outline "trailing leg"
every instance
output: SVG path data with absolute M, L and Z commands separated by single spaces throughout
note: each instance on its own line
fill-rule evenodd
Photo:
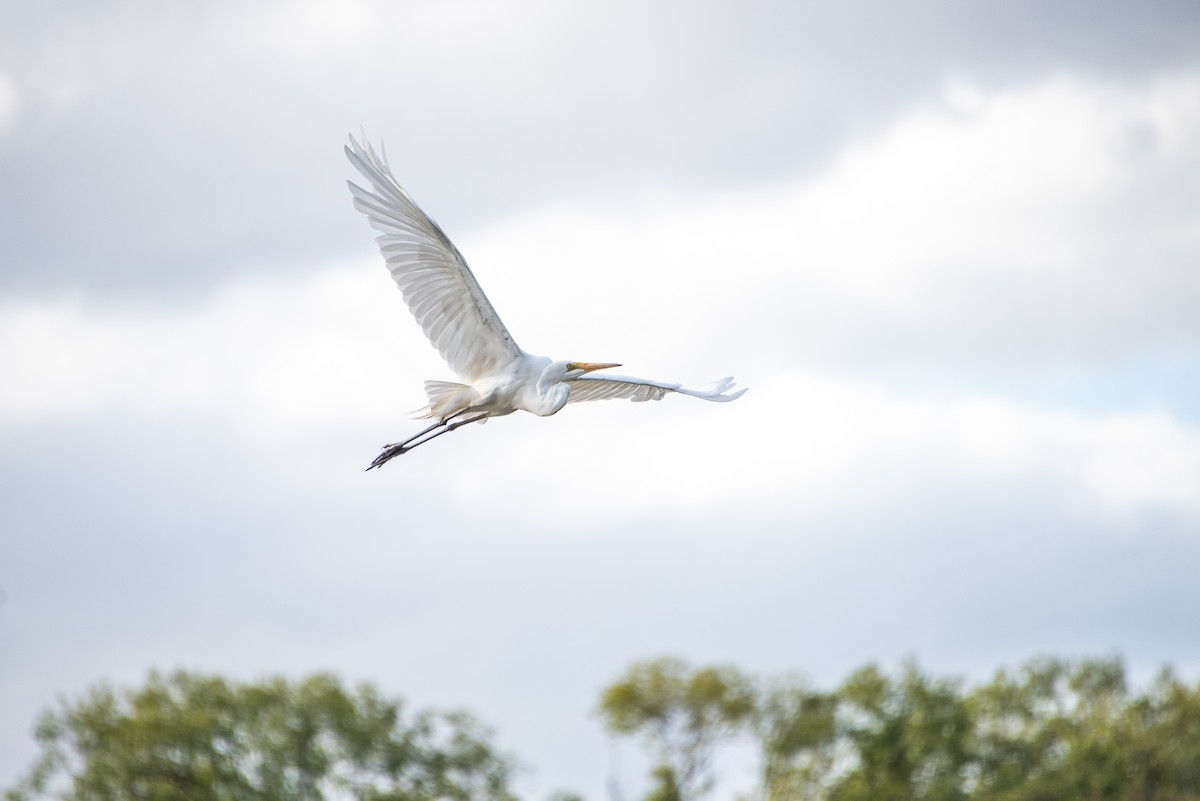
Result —
M 391 459 L 406 452 L 411 449 L 440 435 L 457 428 L 466 423 L 478 421 L 488 416 L 486 412 L 457 422 L 450 422 L 472 410 L 463 409 L 437 422 L 399 443 L 385 445 L 382 451 L 372 462 L 366 470 L 380 467 Z M 431 432 L 435 432 L 431 436 L 425 437 Z

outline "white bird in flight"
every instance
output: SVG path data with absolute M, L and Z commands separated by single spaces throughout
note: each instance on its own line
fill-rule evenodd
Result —
M 353 166 L 370 182 L 373 192 L 348 181 L 355 208 L 366 215 L 371 226 L 382 233 L 376 239 L 388 268 L 413 316 L 461 382 L 425 381 L 428 407 L 422 417 L 437 421 L 401 443 L 387 444 L 367 469 L 378 468 L 396 456 L 462 426 L 521 410 L 541 416 L 553 415 L 569 403 L 620 398 L 640 402 L 660 399 L 669 391 L 711 401 L 728 402 L 740 397 L 746 390 L 731 391 L 735 384 L 729 376 L 719 380 L 707 391 L 685 389 L 682 385 L 614 375 L 596 376 L 593 371 L 622 366 L 614 363 L 558 361 L 524 352 L 513 340 L 460 253 L 439 226 L 417 206 L 391 173 L 385 154 L 378 156 L 364 134 L 361 146 L 352 135 L 345 151 Z

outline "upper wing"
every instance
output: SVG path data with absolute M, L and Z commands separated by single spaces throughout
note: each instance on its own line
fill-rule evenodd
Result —
M 362 146 L 351 136 L 345 151 L 352 164 L 369 181 L 374 191 L 368 191 L 349 181 L 355 208 L 367 215 L 371 226 L 382 233 L 376 240 L 405 301 L 425 333 L 455 373 L 467 383 L 497 371 L 522 354 L 485 295 L 461 254 L 440 228 L 418 206 L 394 178 L 384 158 L 377 155 L 364 135 Z
M 709 390 L 701 391 L 685 388 L 679 384 L 671 384 L 636 378 L 620 376 L 602 376 L 584 375 L 566 382 L 570 388 L 568 403 L 597 400 L 628 399 L 637 402 L 660 400 L 668 392 L 675 392 L 711 401 L 724 402 L 735 400 L 745 392 L 746 387 L 730 393 L 735 384 L 730 376 L 715 382 Z

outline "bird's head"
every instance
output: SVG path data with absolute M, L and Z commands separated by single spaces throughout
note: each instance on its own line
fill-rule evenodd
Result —
M 618 367 L 622 365 L 615 363 L 598 363 L 576 362 L 561 362 L 563 373 L 563 380 L 567 380 L 575 378 L 596 370 Z

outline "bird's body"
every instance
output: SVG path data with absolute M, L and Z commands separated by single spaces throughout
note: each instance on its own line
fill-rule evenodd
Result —
M 425 417 L 436 422 L 406 441 L 386 446 L 368 469 L 376 467 L 422 443 L 471 422 L 481 422 L 519 410 L 548 417 L 572 402 L 621 398 L 637 401 L 659 400 L 669 391 L 713 401 L 732 401 L 746 390 L 733 391 L 731 378 L 720 379 L 709 391 L 688 390 L 680 385 L 615 375 L 595 376 L 590 372 L 621 366 L 617 364 L 558 361 L 527 353 L 518 347 L 483 292 L 460 253 L 436 223 L 421 210 L 393 177 L 384 157 L 378 156 L 364 136 L 361 146 L 352 136 L 345 152 L 354 166 L 370 182 L 373 192 L 349 182 L 356 208 L 366 214 L 372 226 L 382 234 L 376 238 L 388 267 L 414 317 L 461 381 L 426 381 L 428 405 Z
M 565 375 L 565 366 L 556 372 L 548 370 L 553 364 L 548 357 L 525 354 L 511 361 L 503 370 L 486 376 L 468 385 L 450 382 L 426 381 L 426 390 L 429 401 L 429 418 L 442 418 L 466 409 L 487 410 L 490 417 L 504 416 L 518 410 L 529 412 L 541 416 L 548 416 L 557 412 L 568 402 L 569 390 L 561 380 Z

